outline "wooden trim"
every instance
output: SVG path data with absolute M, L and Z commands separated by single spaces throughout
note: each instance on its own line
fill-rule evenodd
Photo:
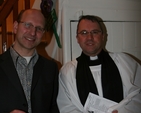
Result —
M 1 43 L 2 48 L 3 48 L 4 43 L 7 42 L 6 27 L 6 20 L 3 20 L 2 27 L 2 45 Z M 2 52 L 4 52 L 3 49 L 2 49 Z
M 0 35 L 0 54 L 2 54 L 2 35 Z
M 30 0 L 25 0 L 25 9 L 29 9 L 30 7 Z
M 0 11 L 2 9 L 6 2 L 6 0 L 3 0 L 1 5 L 0 6 Z
M 3 7 L 0 11 L 0 26 L 6 18 L 7 18 L 11 11 L 14 5 L 18 0 L 7 0 L 6 2 L 5 0 L 5 5 Z
M 18 1 L 16 1 L 13 7 L 13 23 L 16 19 L 17 21 L 18 11 Z
M 14 33 L 10 32 L 6 32 L 7 35 L 12 35 Z M 0 36 L 2 33 L 3 32 L 0 32 Z
M 3 47 L 4 43 L 6 43 L 6 50 L 14 41 L 14 36 L 13 34 L 9 32 L 7 34 L 6 21 L 6 20 L 10 13 L 13 11 L 13 20 L 14 22 L 17 18 L 18 14 L 18 1 L 20 0 L 5 0 L 3 4 L 2 5 L 1 7 L 0 5 L 0 25 L 1 29 L 0 36 L 0 54 L 4 52 Z M 30 7 L 30 0 L 24 0 L 25 3 L 24 8 L 25 9 L 29 9 Z

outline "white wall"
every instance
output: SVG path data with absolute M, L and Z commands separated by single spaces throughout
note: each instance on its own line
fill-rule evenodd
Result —
M 46 49 L 49 55 L 57 60 L 58 60 L 63 64 L 79 56 L 81 51 L 81 50 L 77 43 L 75 38 L 76 34 L 76 28 L 77 22 L 75 22 L 79 17 L 81 15 L 89 14 L 96 15 L 102 18 L 105 22 L 108 34 L 106 47 L 109 51 L 114 52 L 126 52 L 136 57 L 141 60 L 141 31 L 140 33 L 141 27 L 141 0 L 86 0 L 57 0 L 53 2 L 56 3 L 56 9 L 58 13 L 58 19 L 57 30 L 61 40 L 62 40 L 62 44 L 63 48 L 61 49 L 58 48 L 55 41 L 55 38 L 52 38 L 52 42 L 51 43 Z M 35 4 L 34 7 L 39 7 L 39 1 L 35 0 Z
M 131 54 L 141 60 L 141 37 L 140 39 L 141 33 L 140 31 L 141 27 L 141 1 L 139 0 L 117 0 L 119 1 L 113 0 L 87 0 L 87 2 L 84 0 L 60 0 L 59 3 L 59 9 L 61 12 L 61 27 L 62 31 L 61 33 L 63 42 L 63 64 L 79 56 L 81 50 L 76 42 L 75 35 L 76 37 L 76 26 L 77 22 L 73 22 L 79 19 L 77 18 L 81 15 L 88 15 L 86 14 L 96 15 L 100 17 L 105 21 L 107 21 L 105 23 L 107 30 L 108 35 L 107 39 L 107 43 L 106 47 L 109 51 L 114 52 L 126 52 Z

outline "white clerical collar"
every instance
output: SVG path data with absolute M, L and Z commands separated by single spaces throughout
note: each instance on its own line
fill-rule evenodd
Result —
M 97 60 L 98 58 L 98 56 L 93 56 L 95 57 L 90 56 L 90 60 Z

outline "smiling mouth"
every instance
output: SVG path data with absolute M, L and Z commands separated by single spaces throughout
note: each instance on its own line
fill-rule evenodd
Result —
M 94 43 L 86 43 L 86 45 L 90 46 L 94 45 Z
M 94 41 L 88 41 L 87 40 L 86 45 L 94 45 Z
M 91 44 L 86 44 L 89 45 L 94 45 L 90 43 Z
M 26 40 L 33 41 L 36 39 L 34 38 L 29 38 L 25 37 Z

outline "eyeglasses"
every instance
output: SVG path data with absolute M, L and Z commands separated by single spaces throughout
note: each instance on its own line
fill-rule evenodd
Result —
M 100 35 L 98 34 L 103 32 L 99 30 L 93 30 L 89 32 L 85 30 L 80 31 L 82 32 L 76 33 L 79 34 L 84 37 L 88 36 L 89 34 L 89 33 L 93 36 L 95 36 Z
M 33 24 L 26 22 L 19 21 L 21 22 L 18 23 L 23 23 L 25 28 L 31 30 L 33 28 L 35 28 L 36 32 L 40 33 L 44 33 L 45 29 L 38 26 L 34 26 Z

